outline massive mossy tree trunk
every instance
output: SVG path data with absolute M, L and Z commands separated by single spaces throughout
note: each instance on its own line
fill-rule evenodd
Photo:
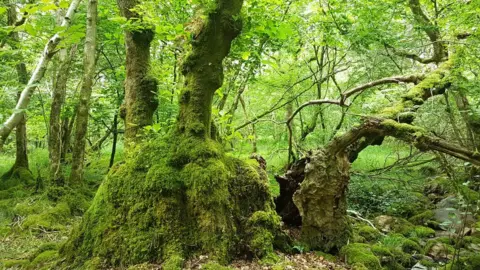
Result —
M 266 174 L 256 163 L 252 165 L 226 155 L 211 130 L 211 106 L 214 93 L 223 83 L 223 59 L 228 55 L 232 41 L 241 31 L 240 11 L 243 0 L 217 0 L 215 7 L 206 14 L 205 20 L 192 42 L 192 49 L 184 65 L 185 85 L 180 95 L 180 110 L 176 127 L 168 137 L 146 139 L 138 129 L 135 136 L 130 138 L 129 153 L 124 163 L 115 165 L 98 191 L 91 207 L 87 212 L 80 226 L 74 230 L 72 237 L 62 250 L 69 266 L 87 265 L 93 268 L 105 268 L 111 266 L 124 266 L 147 262 L 163 263 L 163 269 L 181 269 L 185 259 L 199 255 L 208 255 L 210 259 L 225 263 L 237 255 L 264 256 L 272 254 L 274 242 L 279 239 L 280 219 L 273 209 L 273 201 L 269 191 Z M 153 112 L 151 103 L 126 100 L 127 116 L 130 104 L 135 104 L 135 109 L 130 108 L 133 120 L 145 112 Z M 125 98 L 140 97 L 146 88 L 140 83 L 130 89 L 135 92 Z M 125 6 L 135 6 L 136 2 L 120 2 L 121 9 Z M 142 32 L 130 33 L 133 37 L 146 33 Z M 139 53 L 127 49 L 127 55 Z M 130 78 L 135 73 L 127 73 L 127 83 Z M 134 65 L 147 62 L 130 62 Z
M 82 85 L 80 93 L 80 98 L 77 110 L 77 115 L 74 139 L 75 140 L 72 157 L 72 164 L 69 182 L 70 185 L 77 185 L 82 181 L 84 165 L 86 140 L 90 105 L 90 100 L 92 91 L 95 68 L 96 41 L 97 23 L 97 0 L 89 0 L 87 10 L 87 24 L 85 45 L 84 52 L 84 72 L 82 80 Z

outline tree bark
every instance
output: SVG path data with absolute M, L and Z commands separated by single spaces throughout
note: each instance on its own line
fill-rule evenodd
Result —
M 55 49 L 62 39 L 61 33 L 56 33 L 47 43 L 37 65 L 26 86 L 23 90 L 13 113 L 0 128 L 0 152 L 5 141 L 13 129 L 22 121 L 24 113 L 28 106 L 30 99 L 38 84 L 39 84 L 45 73 L 49 63 L 55 53 Z M 68 10 L 61 24 L 62 28 L 68 28 L 73 18 L 73 16 L 81 0 L 72 0 Z
M 72 47 L 70 56 L 68 55 L 68 51 L 65 47 L 60 50 L 58 59 L 59 63 L 59 68 L 55 75 L 55 80 L 52 93 L 52 101 L 50 113 L 48 145 L 50 162 L 49 177 L 51 183 L 57 186 L 64 186 L 64 177 L 61 162 L 63 141 L 61 117 L 62 108 L 65 102 L 67 88 L 67 84 L 73 57 L 76 49 Z M 63 17 L 62 12 L 58 12 L 58 17 Z
M 87 23 L 86 38 L 84 52 L 84 73 L 82 81 L 82 85 L 78 107 L 74 138 L 75 142 L 72 155 L 72 166 L 69 181 L 69 185 L 77 185 L 81 183 L 83 177 L 83 173 L 85 154 L 86 138 L 88 125 L 91 91 L 92 93 L 93 80 L 95 69 L 95 56 L 97 24 L 97 0 L 89 0 L 87 8 Z
M 185 87 L 181 94 L 180 101 L 180 111 L 177 126 L 178 133 L 188 134 L 202 138 L 211 138 L 211 109 L 214 93 L 223 83 L 223 59 L 226 57 L 230 50 L 232 40 L 237 37 L 240 32 L 242 26 L 240 20 L 235 19 L 232 15 L 238 14 L 243 4 L 243 0 L 218 0 L 217 12 L 210 13 L 208 19 L 201 28 L 200 31 L 192 43 L 192 51 L 185 61 L 182 71 L 185 77 Z
M 150 66 L 150 45 L 154 37 L 154 33 L 150 26 L 144 26 L 144 29 L 136 31 L 125 31 L 126 59 L 125 101 L 123 106 L 124 108 L 125 132 L 124 137 L 127 151 L 134 143 L 140 141 L 142 137 L 144 127 L 152 124 L 153 120 L 153 115 L 158 105 L 156 94 L 157 92 L 157 81 L 148 74 Z M 135 0 L 118 0 L 118 5 L 123 16 L 128 19 L 134 19 L 139 18 L 139 15 L 131 10 L 140 2 Z
M 23 168 L 29 171 L 29 165 L 27 149 L 27 139 L 26 122 L 26 118 L 25 113 L 21 113 L 21 118 L 16 128 L 16 151 L 15 162 L 11 169 L 1 177 L 3 178 L 8 177 L 12 177 L 19 168 Z M 16 69 L 18 78 L 18 82 L 23 86 L 28 83 L 28 73 L 24 62 L 16 63 Z M 17 25 L 22 21 L 17 21 L 17 14 L 16 7 L 13 3 L 9 4 L 7 19 L 7 25 Z M 13 32 L 8 36 L 13 42 L 12 49 L 18 49 L 16 43 L 20 43 L 20 40 L 17 32 Z M 18 94 L 18 99 L 20 99 L 21 91 Z
M 111 168 L 114 164 L 116 152 L 118 136 L 118 113 L 116 112 L 114 116 L 113 131 L 113 138 L 111 154 L 109 164 L 109 168 Z

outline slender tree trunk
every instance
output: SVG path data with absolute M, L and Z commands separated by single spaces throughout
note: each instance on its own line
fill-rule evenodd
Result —
M 49 180 L 55 185 L 60 186 L 64 186 L 64 177 L 61 163 L 62 149 L 63 144 L 62 131 L 64 131 L 62 128 L 61 114 L 63 106 L 65 102 L 68 79 L 75 48 L 72 48 L 70 57 L 68 54 L 68 50 L 66 48 L 62 48 L 59 53 L 58 62 L 59 60 L 59 67 L 54 80 L 51 109 L 50 112 L 48 145 L 50 161 L 50 165 Z M 62 11 L 57 14 L 59 18 L 63 17 Z
M 22 121 L 25 109 L 27 109 L 29 103 L 32 95 L 43 77 L 47 69 L 49 63 L 55 53 L 56 48 L 62 39 L 63 39 L 59 32 L 48 41 L 34 71 L 33 72 L 28 83 L 23 90 L 15 108 L 16 109 L 0 128 L 0 152 L 3 147 L 4 142 L 14 128 Z M 68 28 L 72 20 L 74 14 L 81 0 L 72 0 L 68 10 L 62 22 L 61 27 Z
M 74 139 L 75 141 L 72 158 L 72 167 L 69 182 L 70 185 L 77 185 L 82 181 L 85 155 L 86 137 L 87 134 L 91 92 L 92 92 L 93 79 L 95 70 L 95 59 L 97 13 L 97 0 L 89 0 L 87 10 L 87 23 L 86 38 L 84 52 L 84 73 L 78 108 Z
M 115 159 L 116 151 L 118 136 L 118 113 L 115 113 L 114 117 L 113 130 L 113 138 L 111 154 L 109 165 L 109 169 L 110 168 L 113 166 Z
M 65 117 L 62 118 L 61 123 L 61 136 L 62 134 L 61 141 L 60 163 L 66 163 L 66 155 L 71 149 L 70 141 L 71 139 L 71 134 L 73 129 L 73 125 L 75 120 L 75 116 L 74 114 L 71 118 Z
M 15 162 L 11 169 L 3 177 L 9 177 L 14 174 L 17 169 L 22 168 L 29 170 L 29 166 L 27 150 L 27 141 L 26 122 L 26 118 L 25 113 L 21 113 L 21 118 L 16 128 L 16 157 Z M 28 74 L 25 63 L 21 62 L 16 65 L 16 69 L 19 83 L 24 86 L 28 83 Z M 15 25 L 17 21 L 17 13 L 15 5 L 13 4 L 9 4 L 7 20 L 8 25 Z M 12 46 L 14 49 L 18 49 L 16 45 L 20 40 L 17 32 L 13 32 L 10 36 L 13 44 Z M 18 99 L 20 99 L 21 91 L 18 94 Z

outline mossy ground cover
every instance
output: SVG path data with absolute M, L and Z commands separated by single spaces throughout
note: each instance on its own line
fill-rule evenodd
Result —
M 58 248 L 65 242 L 74 226 L 80 222 L 82 213 L 87 209 L 96 190 L 107 171 L 110 153 L 107 149 L 90 156 L 90 161 L 85 173 L 86 185 L 77 193 L 66 196 L 57 201 L 51 199 L 52 191 L 49 190 L 48 183 L 41 190 L 36 190 L 36 179 L 44 179 L 48 174 L 48 153 L 45 149 L 39 148 L 30 150 L 30 161 L 33 180 L 26 183 L 20 181 L 18 186 L 13 189 L 4 190 L 6 195 L 0 199 L 0 269 L 20 269 L 51 269 L 58 258 Z M 0 156 L 0 174 L 8 171 L 14 162 L 12 155 L 8 153 Z M 121 159 L 122 152 L 121 148 L 117 159 Z M 11 182 L 19 180 L 13 178 Z

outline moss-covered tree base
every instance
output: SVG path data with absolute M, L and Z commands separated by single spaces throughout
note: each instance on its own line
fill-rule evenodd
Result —
M 8 172 L 0 177 L 0 199 L 6 199 L 16 197 L 21 197 L 25 187 L 30 187 L 35 185 L 35 180 L 31 172 L 27 169 L 23 167 L 19 167 L 17 168 L 13 168 Z
M 158 142 L 145 143 L 133 150 L 125 163 L 114 167 L 99 189 L 91 207 L 87 212 L 80 226 L 75 229 L 71 238 L 61 251 L 62 256 L 66 257 L 65 265 L 73 268 L 79 265 L 87 265 L 91 268 L 103 268 L 109 266 L 125 266 L 148 262 L 162 263 L 165 270 L 181 268 L 185 259 L 198 255 L 207 255 L 213 260 L 225 263 L 236 256 L 248 254 L 252 256 L 263 257 L 273 252 L 273 245 L 280 237 L 280 219 L 275 213 L 265 174 L 256 164 L 249 164 L 228 156 L 221 151 L 222 147 L 212 140 L 176 137 L 173 144 Z

